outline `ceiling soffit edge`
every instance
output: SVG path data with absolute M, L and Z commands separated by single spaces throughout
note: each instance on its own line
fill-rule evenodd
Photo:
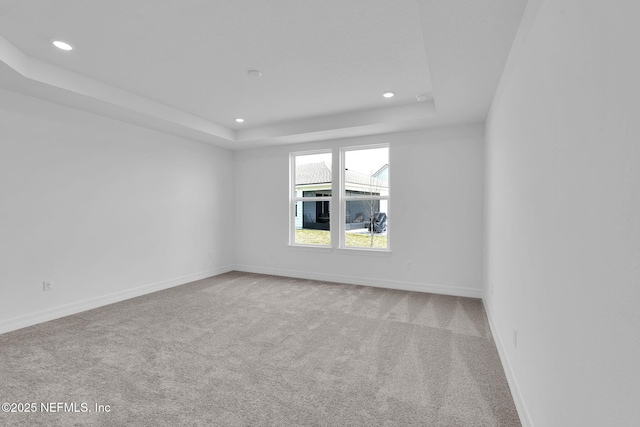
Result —
M 24 79 L 22 87 L 35 86 L 29 90 L 20 90 L 24 93 L 77 108 L 84 108 L 92 112 L 176 135 L 233 148 L 235 143 L 263 141 L 273 143 L 287 143 L 326 139 L 333 139 L 348 136 L 373 134 L 403 128 L 402 123 L 434 117 L 436 113 L 433 99 L 411 104 L 311 118 L 247 129 L 235 130 L 118 88 L 30 57 L 22 52 L 0 34 L 0 60 Z

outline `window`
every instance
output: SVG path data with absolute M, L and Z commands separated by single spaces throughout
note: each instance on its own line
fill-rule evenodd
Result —
M 389 167 L 389 145 L 377 145 L 374 146 L 341 148 L 335 155 L 341 166 L 334 176 L 332 165 L 333 154 L 330 150 L 315 152 L 292 153 L 290 157 L 291 172 L 290 207 L 290 244 L 353 249 L 384 250 L 389 249 L 389 208 L 390 204 Z M 333 206 L 337 215 L 330 215 Z M 333 229 L 335 241 L 331 242 Z
M 292 230 L 289 243 L 298 245 L 331 246 L 331 215 L 330 217 L 332 190 L 332 155 L 330 151 L 292 154 L 291 159 L 291 212 L 293 213 Z
M 389 146 L 378 146 L 362 148 L 345 148 L 341 150 L 341 161 L 344 166 L 342 171 L 341 182 L 342 194 L 341 203 L 344 221 L 341 228 L 341 247 L 352 248 L 369 248 L 388 249 L 389 207 Z

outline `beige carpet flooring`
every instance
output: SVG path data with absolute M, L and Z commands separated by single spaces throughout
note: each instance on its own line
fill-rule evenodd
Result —
M 0 426 L 64 425 L 133 426 L 520 426 L 519 420 L 480 300 L 234 272 L 0 335 L 0 401 L 38 405 L 35 413 L 0 413 Z M 96 404 L 109 406 L 109 412 L 96 412 Z M 59 412 L 43 412 L 42 402 Z

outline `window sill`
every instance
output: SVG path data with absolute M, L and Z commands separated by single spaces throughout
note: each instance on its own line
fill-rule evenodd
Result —
M 326 246 L 303 245 L 293 245 L 291 244 L 287 246 L 289 250 L 305 252 L 324 253 L 333 253 L 333 248 Z
M 380 257 L 390 257 L 392 253 L 390 249 L 373 249 L 351 248 L 334 248 L 326 246 L 300 245 L 292 245 L 288 245 L 288 250 L 302 252 L 325 253 L 336 253 L 344 255 L 357 256 Z
M 385 257 L 391 257 L 391 249 L 367 249 L 357 248 L 353 248 L 340 248 L 336 250 L 338 253 L 348 255 L 362 256 Z

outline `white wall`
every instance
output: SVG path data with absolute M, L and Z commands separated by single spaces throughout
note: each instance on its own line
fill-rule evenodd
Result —
M 484 128 L 480 125 L 365 137 L 301 145 L 248 150 L 235 153 L 236 213 L 237 234 L 236 247 L 236 267 L 241 270 L 345 282 L 473 296 L 481 296 L 483 225 Z M 391 213 L 390 224 L 392 253 L 388 255 L 356 254 L 346 250 L 320 251 L 304 250 L 288 247 L 288 228 L 289 152 L 332 147 L 363 145 L 390 142 Z M 407 270 L 406 262 L 410 260 L 413 268 Z
M 227 271 L 233 263 L 234 194 L 230 178 L 233 174 L 233 154 L 229 151 L 190 141 L 6 91 L 0 90 L 0 333 L 106 303 Z M 42 292 L 43 279 L 53 279 L 54 291 Z
M 640 59 L 638 52 L 640 5 L 636 2 L 581 0 L 530 1 L 521 34 L 517 38 L 487 124 L 487 236 L 486 303 L 525 425 L 546 426 L 631 426 L 640 424 L 640 215 Z M 518 347 L 513 345 L 513 328 L 518 328 Z

